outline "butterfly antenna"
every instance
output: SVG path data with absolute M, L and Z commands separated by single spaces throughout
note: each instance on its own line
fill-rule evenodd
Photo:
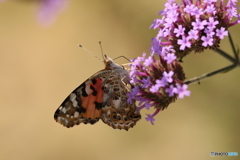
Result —
M 99 43 L 101 50 L 103 60 L 107 59 L 104 57 L 102 46 L 101 41 L 99 41 Z
M 82 48 L 87 52 L 89 53 L 96 58 L 101 61 L 104 62 L 104 61 L 91 52 L 81 45 L 79 43 L 78 46 Z

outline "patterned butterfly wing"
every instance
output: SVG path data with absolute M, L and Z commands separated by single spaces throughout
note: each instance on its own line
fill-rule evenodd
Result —
M 129 73 L 121 66 L 115 63 L 109 58 L 106 56 L 104 61 L 105 65 L 105 69 L 98 72 L 91 77 L 83 83 L 70 94 L 56 111 L 54 115 L 55 120 L 61 124 L 66 127 L 72 127 L 81 123 L 88 123 L 93 124 L 101 118 L 103 122 L 107 124 L 115 129 L 121 129 L 128 130 L 131 126 L 132 128 L 141 117 L 139 113 L 136 108 L 135 101 L 133 101 L 130 105 L 127 101 L 127 93 L 130 92 L 131 88 Z
M 54 115 L 54 119 L 61 124 L 66 127 L 72 127 L 81 123 L 87 124 L 88 123 L 93 124 L 99 120 L 101 116 L 102 112 L 101 107 L 102 109 L 103 94 L 102 83 L 102 79 L 100 78 L 93 78 L 87 80 L 74 90 L 64 101 L 56 111 Z
M 102 112 L 102 118 L 101 116 L 102 121 L 115 129 L 121 129 L 128 130 L 131 126 L 132 128 L 141 117 L 139 113 L 136 108 L 135 101 L 133 101 L 130 105 L 127 101 L 127 94 L 131 89 L 132 87 L 127 77 L 118 78 L 121 76 L 118 71 L 113 70 L 110 76 L 107 78 L 106 83 L 104 87 L 104 98 Z

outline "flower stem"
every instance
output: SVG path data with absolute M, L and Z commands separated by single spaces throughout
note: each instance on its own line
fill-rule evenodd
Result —
M 231 56 L 227 54 L 227 53 L 222 50 L 218 48 L 215 50 L 218 54 L 219 54 L 223 56 L 225 58 L 229 60 L 234 63 L 235 61 L 235 59 Z
M 196 77 L 185 82 L 185 84 L 192 84 L 197 82 L 201 82 L 200 81 L 215 75 L 219 73 L 225 73 L 233 69 L 238 66 L 240 66 L 239 51 L 240 50 L 236 50 L 233 43 L 230 33 L 229 34 L 229 38 L 230 44 L 232 48 L 234 55 L 234 59 L 233 57 L 229 55 L 225 52 L 220 49 L 216 49 L 217 54 L 218 53 L 232 62 L 233 64 L 223 68 L 217 70 L 203 75 L 198 77 Z
M 185 82 L 185 84 L 192 84 L 197 82 L 201 82 L 200 81 L 210 77 L 219 73 L 222 73 L 227 72 L 235 68 L 237 65 L 236 63 L 235 63 L 231 65 L 220 69 L 209 73 L 207 74 L 202 75 L 202 76 L 191 79 Z
M 235 59 L 231 56 L 227 54 L 227 53 L 222 50 L 218 48 L 215 50 L 216 52 L 232 62 L 235 63 L 238 58 L 238 51 L 236 51 L 235 46 L 234 46 L 232 38 L 230 32 L 228 37 L 229 37 L 230 44 L 232 48 L 235 58 Z

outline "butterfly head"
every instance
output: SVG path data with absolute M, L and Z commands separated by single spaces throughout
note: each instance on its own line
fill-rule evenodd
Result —
M 112 60 L 114 59 L 112 59 L 106 55 L 104 55 L 104 57 L 105 69 L 109 70 L 118 69 L 125 69 L 123 67 L 117 64 Z

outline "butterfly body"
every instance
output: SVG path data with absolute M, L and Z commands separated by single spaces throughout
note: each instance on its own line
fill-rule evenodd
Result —
M 136 108 L 135 101 L 133 101 L 130 105 L 127 101 L 127 95 L 131 90 L 132 86 L 130 83 L 130 79 L 128 71 L 121 66 L 113 62 L 113 60 L 106 56 L 105 57 L 104 61 L 105 65 L 105 69 L 99 71 L 92 76 L 84 82 L 71 93 L 64 101 L 56 111 L 54 115 L 54 119 L 61 124 L 66 127 L 72 127 L 81 123 L 88 124 L 88 123 L 93 124 L 102 119 L 102 121 L 110 126 L 115 129 L 121 129 L 128 130 L 131 126 L 132 128 L 141 117 L 139 113 Z

